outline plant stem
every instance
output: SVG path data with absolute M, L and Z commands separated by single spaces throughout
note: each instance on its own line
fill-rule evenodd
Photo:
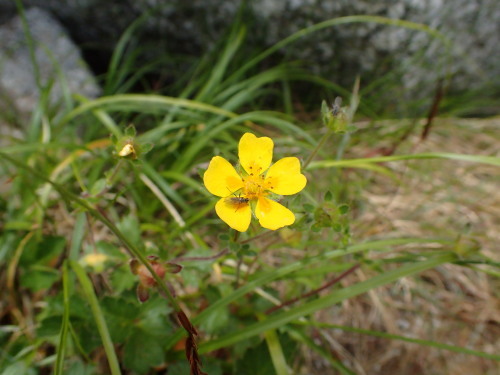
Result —
M 68 273 L 68 266 L 66 260 L 63 265 L 63 272 L 62 276 L 63 286 L 63 303 L 64 307 L 63 316 L 60 334 L 59 338 L 59 342 L 54 370 L 55 375 L 63 375 L 64 357 L 66 348 L 69 323 L 69 315 L 70 309 L 69 296 Z
M 76 261 L 70 261 L 70 264 L 76 275 L 81 285 L 89 303 L 104 347 L 112 375 L 121 375 L 119 363 L 108 328 L 98 301 L 94 291 L 92 283 L 81 266 Z
M 112 186 L 113 182 L 117 174 L 123 163 L 124 158 L 120 158 L 118 162 L 115 166 L 113 171 L 106 179 L 106 187 Z
M 309 164 L 314 158 L 317 154 L 320 149 L 333 132 L 333 130 L 327 127 L 327 131 L 320 140 L 303 165 L 302 168 L 304 171 Z
M 159 286 L 176 312 L 181 311 L 181 308 L 168 289 L 161 278 L 156 273 L 144 254 L 133 244 L 128 239 L 109 219 L 96 209 L 91 206 L 88 202 L 69 191 L 57 183 L 54 182 L 36 170 L 4 153 L 0 152 L 0 156 L 6 160 L 20 168 L 25 170 L 37 177 L 53 186 L 63 198 L 78 204 L 86 210 L 93 216 L 100 221 L 114 233 L 132 256 L 137 258 L 148 270 Z

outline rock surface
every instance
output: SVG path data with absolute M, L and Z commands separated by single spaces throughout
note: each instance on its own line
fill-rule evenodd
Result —
M 30 28 L 34 48 L 32 55 L 30 45 L 27 40 L 20 17 L 16 17 L 10 21 L 0 26 L 0 107 L 2 111 L 2 117 L 9 119 L 11 123 L 17 123 L 16 118 L 29 118 L 36 107 L 42 92 L 47 91 L 51 109 L 55 110 L 61 105 L 64 95 L 76 93 L 90 97 L 95 97 L 99 94 L 100 90 L 92 74 L 81 58 L 79 50 L 69 38 L 58 22 L 45 11 L 37 8 L 32 8 L 25 13 L 27 22 Z M 33 57 L 37 62 L 34 70 Z
M 440 31 L 452 41 L 452 49 L 446 50 L 442 42 L 422 32 L 372 23 L 352 23 L 324 29 L 300 40 L 280 52 L 291 58 L 305 60 L 313 72 L 321 72 L 326 78 L 350 86 L 357 74 L 361 74 L 363 82 L 372 81 L 390 72 L 400 82 L 408 95 L 417 95 L 423 91 L 433 92 L 437 80 L 447 74 L 453 76 L 451 90 L 466 90 L 497 82 L 500 75 L 500 50 L 497 46 L 500 29 L 500 2 L 496 0 L 385 0 L 374 2 L 363 0 L 249 0 L 246 14 L 251 14 L 247 43 L 271 45 L 303 28 L 331 18 L 360 14 L 381 16 L 426 24 Z M 150 42 L 156 43 L 158 52 L 184 52 L 200 54 L 214 44 L 234 19 L 239 9 L 240 1 L 197 0 L 190 1 L 180 0 L 161 1 L 153 0 L 75 0 L 62 3 L 58 0 L 24 0 L 25 6 L 37 5 L 51 11 L 68 29 L 78 43 L 99 45 L 104 48 L 111 48 L 128 25 L 147 11 L 152 11 L 143 26 L 142 35 Z M 0 0 L 0 15 L 15 11 L 12 0 Z

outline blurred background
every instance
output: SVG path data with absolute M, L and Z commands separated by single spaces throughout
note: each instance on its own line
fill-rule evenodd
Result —
M 194 317 L 223 297 L 232 294 L 236 270 L 242 263 L 247 282 L 287 264 L 359 244 L 369 244 L 367 252 L 340 257 L 264 285 L 255 293 L 241 297 L 201 322 L 202 347 L 259 321 L 253 312 L 266 312 L 279 299 L 284 301 L 319 288 L 328 280 L 358 264 L 355 270 L 329 289 L 352 287 L 403 264 L 412 264 L 447 250 L 455 255 L 456 261 L 407 277 L 313 312 L 312 317 L 326 326 L 300 327 L 284 323 L 278 334 L 291 374 L 497 374 L 500 345 L 499 253 L 500 195 L 498 187 L 500 104 L 500 2 L 496 0 L 336 0 L 255 0 L 249 1 L 185 0 L 0 0 L 0 150 L 63 186 L 102 211 L 144 251 L 164 259 L 210 256 L 228 245 L 234 254 L 211 262 L 187 262 L 182 272 L 170 279 L 184 308 Z M 63 278 L 64 259 L 77 260 L 90 276 L 112 338 L 123 374 L 188 374 L 179 343 L 172 349 L 164 346 L 175 330 L 168 316 L 169 306 L 156 294 L 145 305 L 138 305 L 135 294 L 137 281 L 128 269 L 129 256 L 108 228 L 64 200 L 45 182 L 2 159 L 0 166 L 0 291 L 0 364 L 0 375 L 53 373 L 59 348 L 67 348 L 63 374 L 107 374 L 110 370 L 86 297 L 74 279 Z M 274 138 L 276 155 L 296 155 L 304 162 L 324 136 L 325 144 L 305 171 L 309 181 L 306 194 L 291 201 L 299 220 L 289 231 L 280 231 L 244 246 L 231 242 L 213 211 L 213 201 L 200 182 L 212 155 L 236 156 L 237 141 L 245 130 Z M 210 375 L 277 374 L 269 342 L 256 335 L 203 354 L 205 369 Z M 111 134 L 119 138 L 132 122 L 138 131 L 129 133 L 134 145 L 154 143 L 154 147 L 139 163 L 118 162 Z M 330 133 L 320 108 L 324 100 L 329 115 L 337 96 L 343 99 L 341 112 L 349 118 L 345 128 Z M 71 304 L 71 336 L 66 347 L 60 339 L 64 310 Z M 71 298 L 65 301 L 62 285 L 70 284 Z M 329 294 L 331 290 L 320 290 L 311 299 Z M 191 100 L 183 107 L 177 99 Z

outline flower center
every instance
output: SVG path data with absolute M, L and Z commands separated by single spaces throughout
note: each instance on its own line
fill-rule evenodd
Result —
M 263 196 L 267 195 L 267 186 L 264 175 L 257 174 L 251 173 L 249 176 L 242 177 L 243 185 L 242 195 L 250 200 L 253 200 Z

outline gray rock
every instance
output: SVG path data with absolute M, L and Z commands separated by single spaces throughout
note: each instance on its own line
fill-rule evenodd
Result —
M 64 29 L 47 12 L 37 8 L 32 8 L 25 13 L 30 30 L 34 48 L 32 54 L 19 16 L 0 26 L 0 105 L 4 117 L 13 119 L 20 118 L 28 118 L 36 107 L 40 97 L 40 92 L 45 90 L 49 92 L 49 104 L 54 111 L 61 105 L 65 94 L 77 93 L 89 97 L 96 97 L 101 92 L 91 72 L 82 60 L 78 49 L 68 37 Z M 34 68 L 33 57 L 36 61 L 36 69 Z
M 358 73 L 365 84 L 390 73 L 401 85 L 403 94 L 409 97 L 427 95 L 434 90 L 436 81 L 446 74 L 453 77 L 451 91 L 470 90 L 493 84 L 498 86 L 500 73 L 498 38 L 500 34 L 500 0 L 382 0 L 378 1 L 356 0 L 250 0 L 247 11 L 251 20 L 247 40 L 250 45 L 271 45 L 303 28 L 331 18 L 359 14 L 374 15 L 422 23 L 437 29 L 452 41 L 452 48 L 446 52 L 442 43 L 422 32 L 372 23 L 346 24 L 321 30 L 304 38 L 280 51 L 293 59 L 303 59 L 312 71 L 345 85 L 350 85 Z M 142 29 L 145 40 L 156 44 L 158 53 L 175 52 L 201 53 L 212 47 L 234 19 L 241 1 L 199 0 L 186 1 L 182 0 L 66 0 L 63 5 L 60 0 L 25 0 L 26 5 L 38 5 L 53 12 L 70 30 L 73 37 L 80 43 L 92 44 L 99 43 L 111 49 L 128 24 L 149 10 L 151 14 Z M 13 10 L 12 0 L 0 0 L 0 14 Z

